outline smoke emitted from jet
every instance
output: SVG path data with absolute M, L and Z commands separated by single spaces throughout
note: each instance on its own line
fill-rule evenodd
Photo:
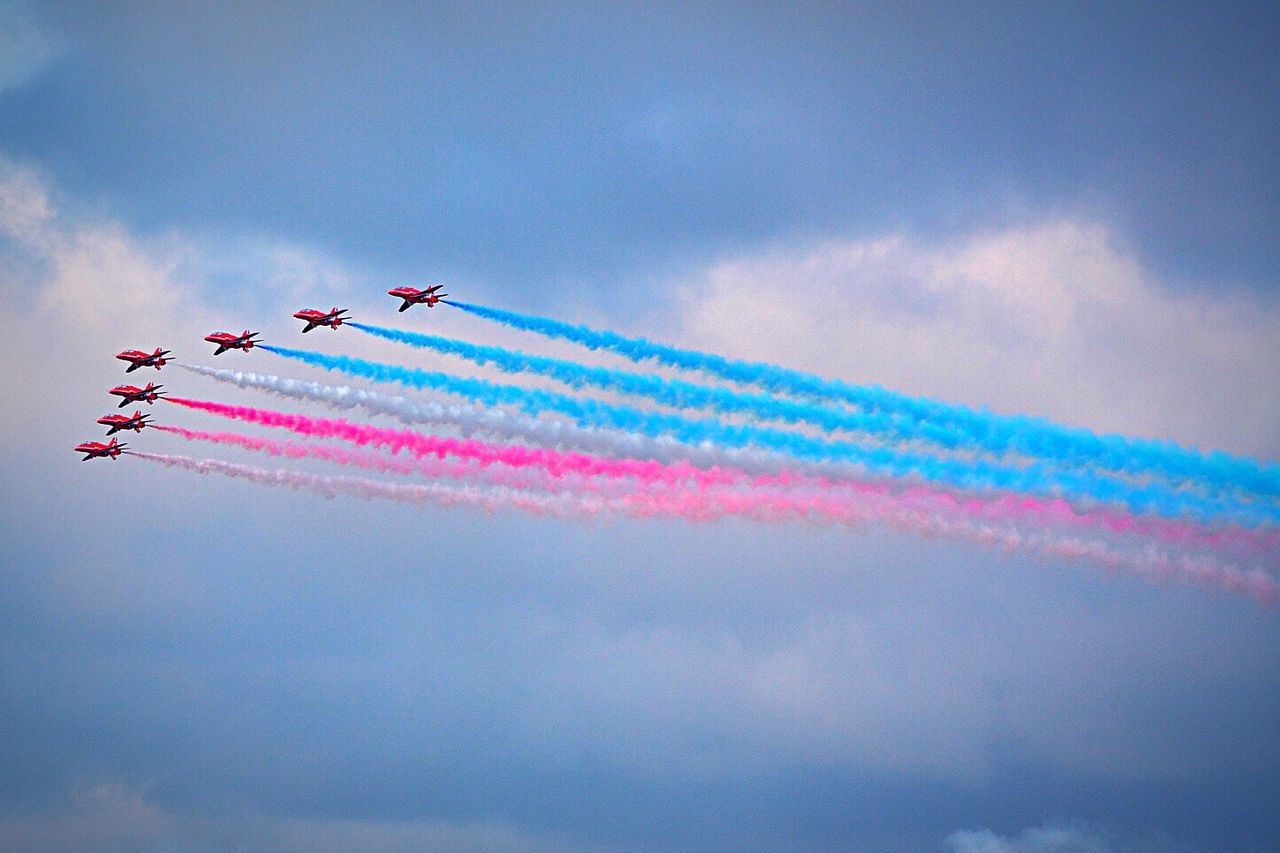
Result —
M 577 389 L 587 386 L 644 397 L 666 406 L 683 409 L 710 409 L 726 414 L 749 414 L 768 420 L 812 425 L 829 432 L 840 431 L 889 435 L 898 440 L 923 439 L 948 448 L 963 446 L 963 438 L 954 431 L 935 427 L 928 423 L 839 407 L 823 406 L 757 393 L 747 393 L 683 381 L 589 365 L 486 345 L 479 345 L 444 337 L 391 329 L 360 323 L 349 323 L 352 327 L 381 338 L 460 357 L 481 365 L 490 365 L 511 374 L 534 373 L 552 378 Z
M 218 474 L 267 486 L 278 486 L 311 492 L 330 498 L 346 495 L 367 499 L 379 499 L 417 503 L 433 503 L 444 506 L 469 506 L 482 508 L 490 512 L 509 507 L 540 515 L 567 516 L 583 509 L 581 499 L 552 495 L 534 495 L 503 487 L 483 488 L 437 484 L 398 484 L 345 476 L 316 475 L 285 469 L 266 469 L 214 459 L 198 459 L 184 456 L 138 452 L 133 457 L 202 474 Z
M 852 405 L 867 413 L 890 415 L 889 423 L 915 422 L 925 438 L 938 442 L 937 434 L 945 434 L 944 446 L 967 446 L 994 452 L 1013 452 L 1074 464 L 1093 464 L 1120 471 L 1153 471 L 1176 480 L 1194 478 L 1271 497 L 1280 495 L 1280 466 L 1216 451 L 1207 454 L 1171 443 L 1113 435 L 1099 435 L 1086 429 L 1065 427 L 1039 418 L 993 414 L 925 398 L 912 397 L 874 386 L 856 385 L 766 363 L 730 359 L 718 355 L 679 348 L 546 318 L 444 299 L 444 303 L 513 328 L 580 344 L 590 349 L 610 351 L 637 362 L 653 362 L 710 375 L 777 394 Z
M 799 466 L 806 473 L 846 477 L 855 474 L 853 465 L 807 463 L 766 451 L 684 443 L 668 436 L 651 437 L 612 429 L 582 427 L 563 420 L 532 417 L 502 409 L 406 398 L 342 385 L 332 385 L 263 374 L 179 363 L 178 366 L 207 377 L 243 388 L 266 391 L 288 399 L 316 402 L 340 411 L 360 409 L 370 414 L 390 415 L 403 423 L 456 427 L 466 435 L 477 433 L 546 446 L 584 450 L 601 454 L 647 458 L 665 462 L 685 460 L 701 467 L 728 465 L 761 474 Z
M 727 447 L 755 447 L 786 454 L 801 460 L 850 463 L 872 474 L 901 478 L 915 478 L 965 489 L 1018 491 L 1079 501 L 1121 504 L 1134 512 L 1150 512 L 1169 517 L 1188 516 L 1204 522 L 1232 521 L 1253 526 L 1280 521 L 1280 505 L 1239 499 L 1228 495 L 1211 496 L 1157 482 L 1136 482 L 1087 470 L 1064 470 L 1036 463 L 1019 466 L 1002 464 L 982 459 L 944 459 L 909 450 L 867 446 L 855 442 L 824 440 L 801 433 L 746 424 L 732 424 L 709 418 L 695 419 L 537 389 L 532 389 L 343 356 L 264 345 L 260 348 L 287 358 L 374 381 L 459 395 L 485 406 L 511 405 L 531 415 L 549 411 L 572 418 L 579 426 L 612 428 L 654 437 L 670 436 L 684 443 L 697 444 L 708 442 Z
M 538 468 L 556 477 L 568 474 L 634 479 L 644 484 L 691 485 L 702 487 L 743 482 L 750 477 L 745 472 L 716 469 L 702 469 L 684 462 L 667 464 L 651 460 L 617 459 L 544 448 L 493 444 L 472 439 L 427 435 L 407 430 L 383 428 L 336 419 L 314 418 L 303 415 L 170 397 L 171 403 L 232 419 L 285 429 L 312 438 L 336 438 L 360 446 L 381 447 L 394 454 L 404 451 L 418 457 L 446 458 L 451 456 L 468 459 L 482 465 L 499 464 L 514 468 Z
M 420 456 L 410 459 L 395 455 L 351 450 L 322 444 L 305 444 L 286 441 L 277 441 L 233 432 L 192 430 L 164 424 L 155 428 L 190 441 L 202 441 L 254 451 L 289 459 L 313 459 L 385 473 L 426 476 L 433 479 L 482 480 L 489 485 L 557 492 L 571 487 L 585 491 L 601 491 L 601 481 L 579 475 L 568 474 L 554 475 L 543 469 L 533 469 L 484 464 L 472 459 L 451 460 L 432 456 Z

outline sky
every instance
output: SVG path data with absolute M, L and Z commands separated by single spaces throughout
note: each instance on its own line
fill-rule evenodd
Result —
M 805 4 L 368 4 L 0 3 L 0 306 L 7 317 L 0 402 L 0 847 L 7 849 L 747 850 L 1128 851 L 1280 848 L 1280 619 L 1244 596 L 1105 573 L 1091 566 L 877 531 L 650 520 L 580 522 L 498 512 L 333 500 L 157 469 L 132 459 L 81 465 L 67 449 L 97 434 L 121 348 L 165 346 L 187 361 L 212 363 L 200 338 L 214 328 L 257 328 L 271 342 L 300 346 L 293 310 L 344 304 L 362 319 L 609 365 L 623 364 L 440 308 L 395 315 L 384 290 L 439 280 L 457 297 L 994 410 L 1275 460 L 1280 458 L 1280 63 L 1280 16 L 1265 4 Z M 305 345 L 489 376 L 486 371 L 350 333 L 316 331 Z M 187 396 L 271 406 L 278 402 L 168 369 L 156 377 Z M 236 366 L 322 379 L 255 351 Z M 130 442 L 160 452 L 200 452 L 171 436 L 143 433 Z M 217 422 L 157 406 L 157 417 L 204 429 Z

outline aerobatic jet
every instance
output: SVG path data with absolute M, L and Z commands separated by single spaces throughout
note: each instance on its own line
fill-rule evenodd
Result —
M 205 336 L 204 340 L 217 345 L 214 355 L 221 354 L 229 349 L 238 349 L 246 351 L 261 341 L 254 339 L 259 333 L 245 330 L 242 334 L 238 336 L 228 332 L 215 332 Z
M 82 452 L 86 454 L 81 461 L 87 461 L 94 458 L 108 458 L 116 459 L 125 449 L 128 445 L 119 443 L 114 437 L 109 444 L 93 441 L 85 442 L 74 447 L 74 452 Z
M 139 409 L 131 416 L 120 414 L 108 414 L 96 420 L 98 424 L 109 427 L 107 434 L 108 438 L 118 431 L 132 429 L 137 432 L 141 432 L 143 428 L 148 425 L 149 415 L 144 415 Z
M 130 366 L 126 370 L 127 374 L 139 368 L 149 366 L 154 367 L 158 370 L 167 363 L 164 357 L 171 351 L 157 349 L 152 353 L 148 353 L 138 350 L 126 350 L 117 354 L 115 358 L 130 362 Z
M 388 294 L 403 300 L 403 304 L 398 308 L 398 312 L 404 312 L 414 304 L 425 304 L 428 308 L 432 307 L 448 294 L 436 292 L 443 287 L 442 283 L 420 290 L 406 286 L 389 290 Z
M 326 326 L 335 329 L 345 321 L 353 318 L 341 316 L 349 309 L 340 309 L 334 306 L 328 314 L 315 309 L 303 309 L 291 315 L 295 318 L 305 321 L 307 325 L 302 332 L 306 333 L 319 326 Z
M 123 408 L 129 404 L 144 402 L 151 404 L 164 395 L 158 392 L 164 385 L 155 385 L 148 383 L 145 389 L 130 385 L 123 385 L 110 389 L 108 393 L 122 398 L 117 408 Z

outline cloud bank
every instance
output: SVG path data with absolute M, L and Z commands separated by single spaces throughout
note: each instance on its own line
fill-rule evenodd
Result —
M 1060 220 L 967 235 L 941 244 L 903 235 L 826 242 L 800 251 L 783 249 L 716 262 L 702 275 L 681 282 L 685 342 L 701 348 L 781 363 L 823 374 L 1010 413 L 1040 414 L 1064 423 L 1274 458 L 1280 451 L 1280 389 L 1272 379 L 1280 373 L 1280 306 L 1266 297 L 1174 291 L 1164 285 L 1102 224 Z

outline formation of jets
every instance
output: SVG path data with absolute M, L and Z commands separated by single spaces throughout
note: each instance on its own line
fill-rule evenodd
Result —
M 144 403 L 150 405 L 166 394 L 160 391 L 163 385 L 148 382 L 145 387 L 122 385 L 109 389 L 108 394 L 121 398 L 117 408 Z M 406 286 L 390 290 L 387 294 L 402 300 L 401 313 L 417 303 L 432 308 L 448 294 L 438 292 L 444 287 L 438 284 L 422 289 Z M 292 316 L 305 322 L 304 333 L 321 326 L 333 329 L 352 319 L 347 310 L 335 307 L 327 312 L 311 309 L 301 309 Z M 232 349 L 247 351 L 260 342 L 257 333 L 246 329 L 239 335 L 222 331 L 210 333 L 203 340 L 216 345 L 214 356 Z M 142 367 L 152 367 L 158 370 L 168 363 L 171 351 L 157 348 L 151 353 L 133 348 L 116 354 L 116 358 L 130 363 L 125 372 L 130 373 Z M 139 432 L 150 423 L 150 416 L 136 410 L 133 415 L 110 414 L 97 418 L 97 423 L 108 428 L 108 438 L 123 430 Z M 77 445 L 73 451 L 85 454 L 82 461 L 97 458 L 118 458 L 127 446 L 112 437 L 109 443 L 90 441 Z

